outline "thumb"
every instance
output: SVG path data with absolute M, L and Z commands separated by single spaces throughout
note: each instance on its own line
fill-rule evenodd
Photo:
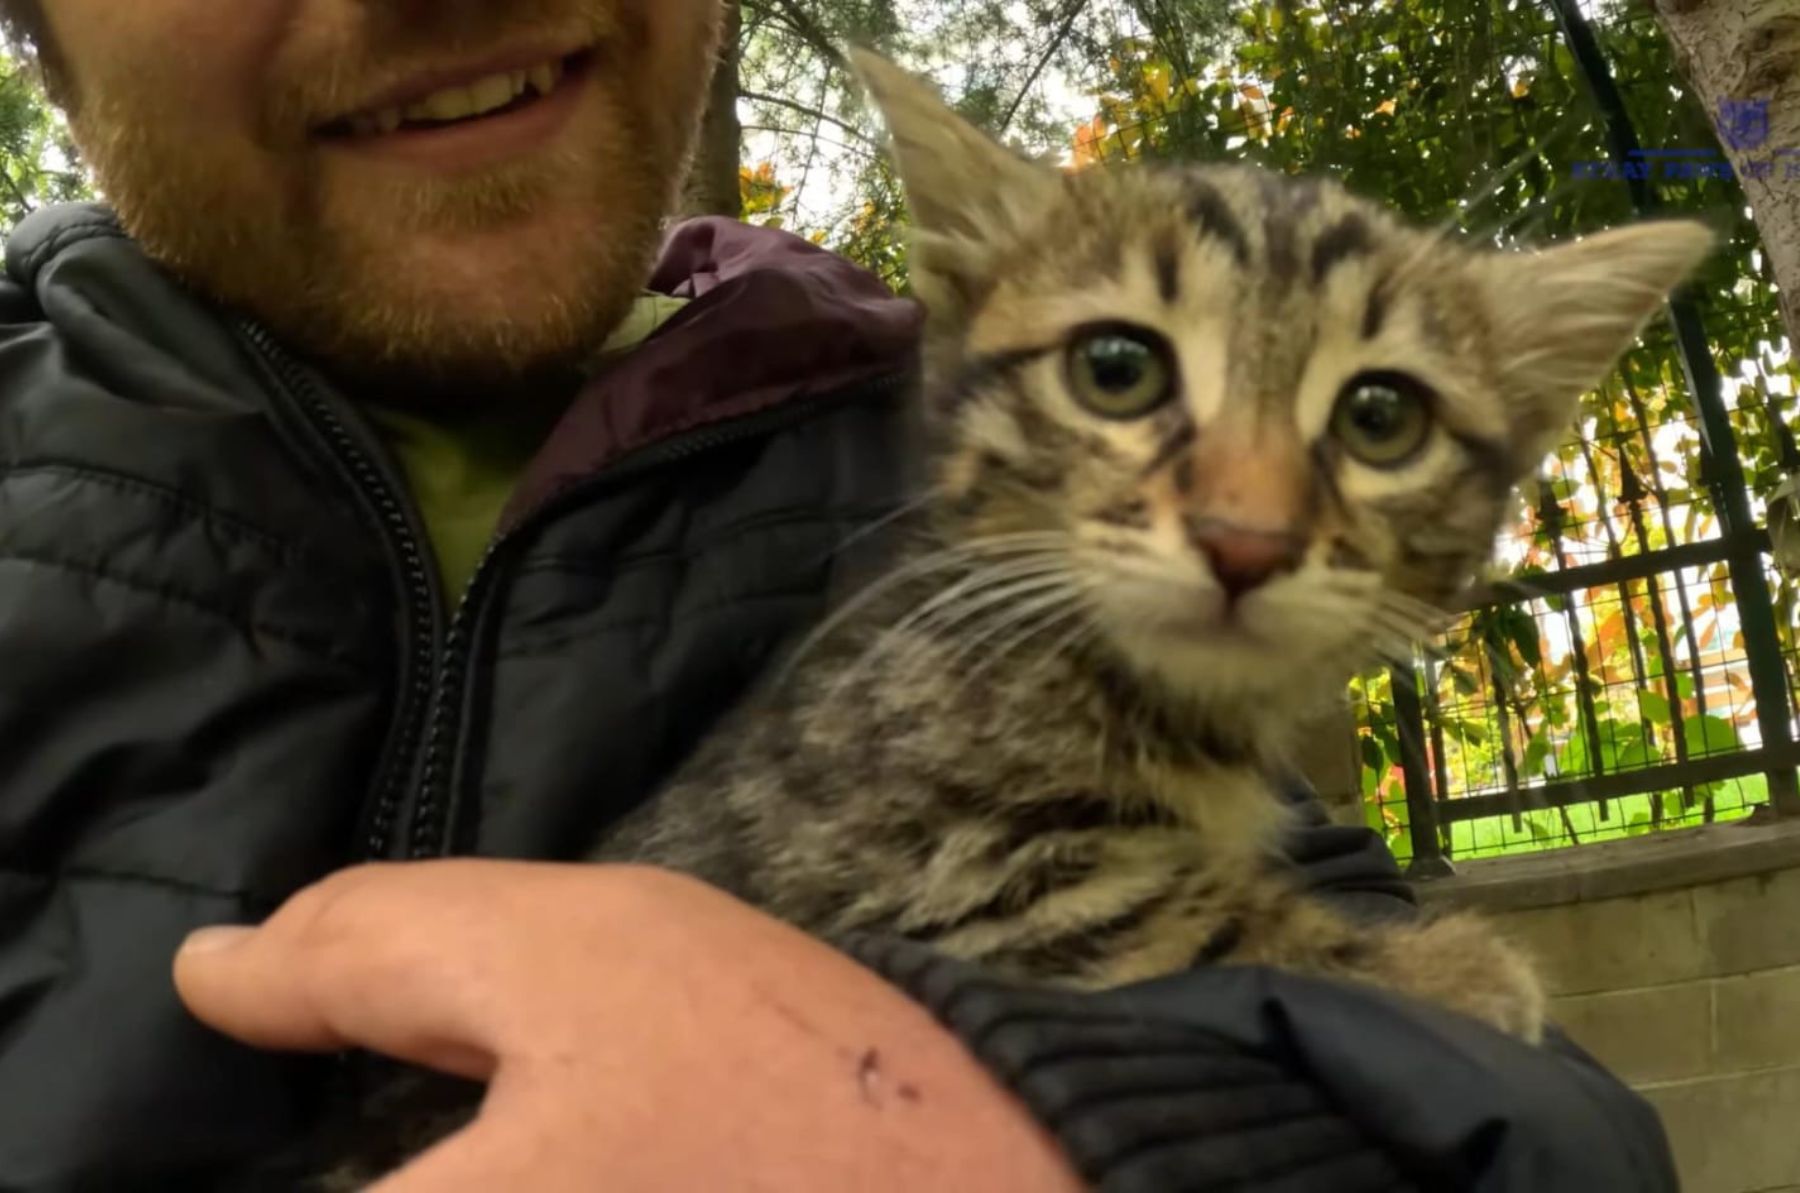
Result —
M 349 872 L 298 894 L 261 928 L 224 927 L 204 929 L 190 936 L 175 957 L 173 975 L 178 994 L 197 1019 L 249 1045 L 273 1050 L 332 1051 L 358 1046 L 467 1078 L 485 1081 L 495 1068 L 495 1050 L 453 948 L 435 947 L 429 919 L 410 914 L 412 899 L 397 898 L 380 871 Z

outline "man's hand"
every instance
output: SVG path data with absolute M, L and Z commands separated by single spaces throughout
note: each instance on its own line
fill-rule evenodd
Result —
M 380 1186 L 383 1193 L 439 1193 L 516 1188 L 542 1193 L 639 1190 L 952 1191 L 1063 1193 L 1082 1186 L 1046 1133 L 926 1012 L 876 976 L 817 941 L 697 882 L 649 869 L 457 861 L 347 870 L 298 895 L 260 929 L 215 929 L 195 935 L 175 961 L 180 995 L 200 1019 L 250 1044 L 273 1049 L 328 1050 L 357 1046 L 492 1084 L 479 1120 Z

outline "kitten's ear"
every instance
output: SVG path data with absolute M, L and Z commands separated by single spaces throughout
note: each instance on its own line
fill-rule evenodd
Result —
M 851 63 L 889 126 L 894 157 L 916 224 L 922 231 L 978 239 L 1034 213 L 1058 180 L 1053 168 L 1024 159 L 956 114 L 930 83 L 868 50 L 850 50 Z
M 1517 405 L 1513 412 L 1515 455 L 1522 467 L 1534 468 L 1565 436 L 1580 396 L 1600 383 L 1673 291 L 1709 254 L 1716 238 L 1705 225 L 1691 221 L 1655 221 L 1603 232 L 1569 244 L 1535 252 L 1495 253 L 1488 258 L 1486 284 L 1498 351 L 1497 364 Z
M 952 110 L 931 84 L 870 51 L 853 48 L 849 59 L 889 128 L 894 159 L 915 224 L 915 275 L 922 269 L 964 288 L 984 272 L 985 248 L 1026 226 L 1054 198 L 1061 179 L 1055 168 L 1026 159 L 993 139 Z

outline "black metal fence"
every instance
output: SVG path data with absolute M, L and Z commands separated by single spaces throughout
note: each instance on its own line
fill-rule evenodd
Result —
M 1630 361 L 1609 381 L 1593 424 L 1547 478 L 1514 553 L 1532 561 L 1519 580 L 1468 615 L 1433 651 L 1386 674 L 1399 783 L 1378 784 L 1371 811 L 1392 836 L 1404 835 L 1414 875 L 1447 873 L 1449 859 L 1557 846 L 1745 816 L 1799 814 L 1794 657 L 1777 620 L 1766 534 L 1759 526 L 1733 417 L 1698 302 L 1684 295 L 1671 303 L 1668 338 L 1645 349 L 1648 359 L 1680 361 L 1680 383 Z M 1602 119 L 1614 163 L 1647 160 L 1599 42 L 1575 0 L 1547 0 Z M 1800 466 L 1785 411 L 1765 400 L 1761 427 L 1779 443 L 1779 476 Z M 1639 215 L 1655 214 L 1662 205 L 1645 169 L 1614 171 Z M 1682 475 L 1682 443 L 1693 442 L 1697 476 Z M 1379 725 L 1376 706 L 1364 701 L 1364 726 Z M 1687 401 L 1671 400 L 1678 383 Z

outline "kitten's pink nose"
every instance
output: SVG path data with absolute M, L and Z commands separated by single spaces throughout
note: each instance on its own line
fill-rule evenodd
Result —
M 1205 555 L 1218 581 L 1232 600 L 1264 585 L 1277 575 L 1293 570 L 1300 561 L 1300 543 L 1294 534 L 1251 529 L 1213 519 L 1204 519 L 1188 523 L 1188 536 L 1193 545 Z

